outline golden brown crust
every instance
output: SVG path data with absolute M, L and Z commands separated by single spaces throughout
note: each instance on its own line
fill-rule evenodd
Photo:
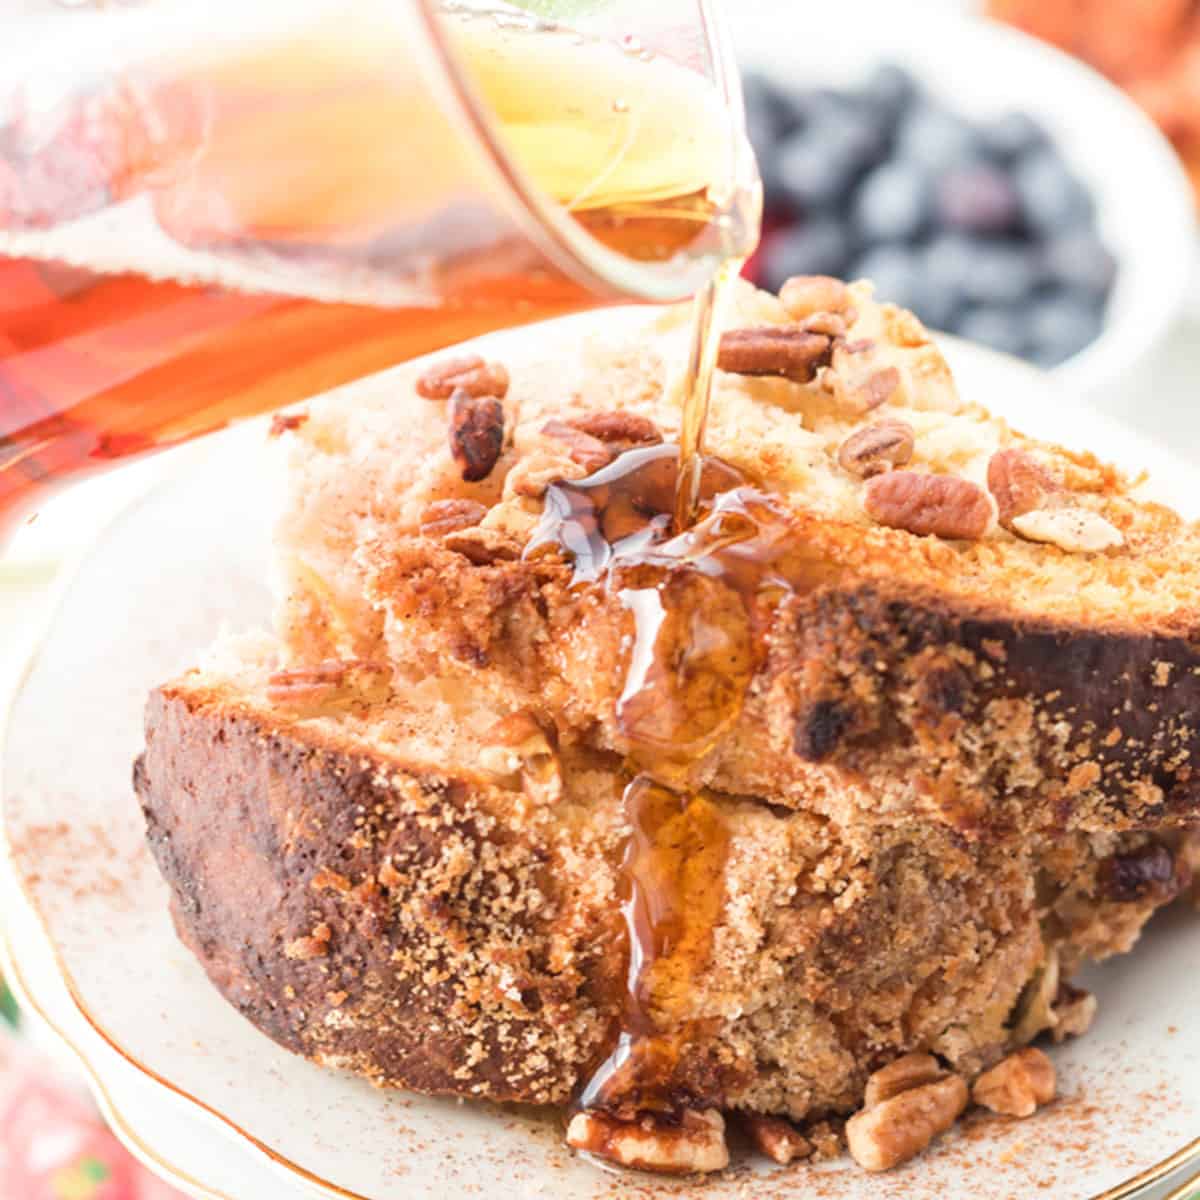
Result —
M 625 971 L 613 886 L 622 840 L 618 763 L 588 758 L 566 763 L 564 794 L 532 806 L 516 780 L 382 750 L 337 724 L 281 720 L 253 695 L 187 678 L 152 697 L 147 716 L 147 749 L 134 774 L 153 850 L 173 893 L 177 927 L 221 991 L 248 1017 L 287 1048 L 386 1084 L 430 1092 L 544 1103 L 567 1101 L 607 1043 Z M 715 798 L 732 834 L 711 958 L 689 1002 L 708 1035 L 682 1054 L 675 1085 L 686 1104 L 782 1114 L 798 1119 L 857 1108 L 869 1072 L 907 1051 L 932 1051 L 969 1076 L 996 1061 L 1031 1028 L 1018 1020 L 1027 986 L 1050 955 L 1069 972 L 1081 957 L 1126 949 L 1151 911 L 1187 884 L 1185 858 L 1166 843 L 1147 853 L 1146 838 L 1061 836 L 975 848 L 951 831 L 923 822 L 841 824 L 736 800 Z M 1139 870 L 1128 863 L 1165 853 L 1180 864 L 1172 887 L 1112 888 Z

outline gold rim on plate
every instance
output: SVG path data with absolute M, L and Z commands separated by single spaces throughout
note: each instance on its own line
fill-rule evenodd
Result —
M 242 1128 L 235 1120 L 170 1081 L 126 1050 L 90 1011 L 60 953 L 48 925 L 16 862 L 8 835 L 6 792 L 3 782 L 4 749 L 10 735 L 13 703 L 36 664 L 48 634 L 82 563 L 91 556 L 91 547 L 74 555 L 62 568 L 44 610 L 44 617 L 29 641 L 28 650 L 11 688 L 0 699 L 0 855 L 31 915 L 40 928 L 58 975 L 75 1009 L 99 1037 L 126 1062 L 149 1080 L 218 1122 L 218 1128 L 244 1141 L 271 1166 L 292 1175 L 304 1184 L 322 1189 L 332 1200 L 378 1200 L 349 1190 L 313 1173 Z M 18 966 L 4 917 L 0 913 L 0 958 L 13 974 L 25 1000 L 84 1068 L 115 1133 L 137 1158 L 170 1181 L 192 1189 L 204 1200 L 243 1200 L 206 1189 L 148 1145 L 119 1113 L 97 1070 L 77 1044 L 48 1017 Z M 1152 1166 L 1088 1200 L 1134 1200 L 1139 1193 L 1187 1165 L 1200 1165 L 1200 1136 Z M 142 504 L 171 481 L 162 479 L 121 509 L 97 530 L 97 536 L 136 504 Z M 1192 1200 L 1193 1179 L 1165 1200 Z M 219 439 L 216 447 L 205 447 L 210 453 L 221 448 Z

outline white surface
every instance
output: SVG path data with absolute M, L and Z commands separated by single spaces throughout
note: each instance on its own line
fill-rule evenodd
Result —
M 140 744 L 140 711 L 146 688 L 183 665 L 224 620 L 243 626 L 265 613 L 256 433 L 238 432 L 117 522 L 73 582 L 38 662 L 16 701 L 4 761 L 7 828 L 16 845 L 32 845 L 30 888 L 90 1016 L 126 1053 L 317 1176 L 375 1200 L 482 1192 L 499 1197 L 607 1195 L 617 1184 L 563 1152 L 552 1129 L 536 1131 L 493 1110 L 382 1093 L 292 1057 L 258 1033 L 222 1001 L 174 937 L 165 908 L 165 888 L 143 849 L 141 824 L 128 783 L 129 764 Z M 1102 1139 L 1079 1133 L 1068 1102 L 1024 1125 L 992 1126 L 980 1142 L 952 1136 L 942 1150 L 881 1181 L 842 1162 L 822 1171 L 832 1195 L 914 1199 L 965 1194 L 1027 1196 L 1049 1179 L 1059 1200 L 1081 1200 L 1157 1161 L 1200 1131 L 1200 1030 L 1195 1029 L 1191 983 L 1200 971 L 1200 923 L 1179 919 L 1152 935 L 1136 956 L 1095 974 L 1103 1015 L 1089 1038 L 1055 1051 L 1067 1095 L 1078 1091 L 1103 1108 Z M 97 1041 L 64 994 L 38 928 L 14 896 L 12 871 L 3 870 L 3 909 L 15 917 L 8 930 L 34 999 L 66 1025 L 133 1131 L 158 1153 L 228 1200 L 291 1200 L 314 1192 L 226 1125 L 196 1111 Z M 1126 430 L 1048 397 L 1036 371 L 959 346 L 954 353 L 963 390 L 1034 431 L 1076 442 L 1082 424 L 1095 450 L 1156 471 L 1164 494 L 1196 508 L 1188 470 Z M 705 1197 L 803 1197 L 809 1175 L 804 1170 L 733 1176 L 704 1188 Z
M 740 0 L 728 6 L 739 57 L 799 85 L 855 83 L 882 59 L 908 65 L 931 90 L 968 115 L 981 116 L 1022 108 L 1037 116 L 1056 137 L 1064 153 L 1095 195 L 1101 233 L 1118 258 L 1119 271 L 1103 336 L 1053 373 L 1076 396 L 1098 391 L 1130 376 L 1155 348 L 1189 301 L 1198 251 L 1193 193 L 1170 145 L 1131 100 L 1087 66 L 1007 26 L 953 14 L 948 4 L 882 4 L 877 0 L 841 0 L 835 22 L 820 23 L 816 6 L 765 0 Z

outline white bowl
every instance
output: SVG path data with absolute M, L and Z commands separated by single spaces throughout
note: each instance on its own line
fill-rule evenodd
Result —
M 741 62 L 797 87 L 854 84 L 879 60 L 892 60 L 912 70 L 932 92 L 966 115 L 979 117 L 1017 109 L 1028 111 L 1051 131 L 1068 161 L 1096 196 L 1100 232 L 1118 259 L 1119 269 L 1102 336 L 1051 373 L 1058 383 L 1078 396 L 1098 392 L 1126 379 L 1154 348 L 1186 306 L 1196 259 L 1196 218 L 1192 191 L 1175 153 L 1157 128 L 1125 94 L 1083 63 L 1008 26 L 956 12 L 944 4 L 899 4 L 883 0 L 850 0 L 825 9 L 809 3 L 784 4 L 770 0 L 739 0 L 727 6 Z

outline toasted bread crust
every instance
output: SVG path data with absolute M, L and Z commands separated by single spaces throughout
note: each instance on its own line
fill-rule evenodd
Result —
M 134 773 L 153 851 L 172 890 L 178 930 L 224 995 L 265 1032 L 294 1052 L 365 1075 L 376 1083 L 428 1092 L 540 1103 L 566 1103 L 605 1049 L 620 1007 L 626 965 L 614 884 L 623 833 L 617 770 L 575 769 L 593 785 L 536 808 L 511 781 L 496 782 L 466 767 L 439 769 L 353 744 L 318 722 L 281 722 L 254 699 L 184 680 L 154 695 L 147 714 L 147 748 Z M 859 822 L 850 829 L 811 815 L 718 799 L 733 835 L 711 959 L 695 983 L 692 1013 L 706 1033 L 681 1056 L 674 1082 L 680 1103 L 804 1116 L 855 1109 L 870 1070 L 911 1049 L 937 1053 L 969 1075 L 990 1064 L 1023 1037 L 1017 1015 L 1031 980 L 1052 955 L 1066 976 L 1082 959 L 1127 949 L 1152 911 L 1187 884 L 1184 854 L 1172 879 L 1131 887 L 1144 836 L 1070 835 L 971 846 L 960 834 L 926 822 Z
M 548 1103 L 566 1099 L 581 1065 L 593 1056 L 609 1025 L 590 994 L 586 954 L 557 970 L 546 967 L 553 925 L 544 846 L 537 843 L 537 826 L 502 816 L 513 798 L 494 785 L 349 755 L 314 735 L 269 727 L 256 715 L 205 693 L 183 695 L 167 690 L 152 697 L 147 714 L 147 750 L 134 769 L 151 848 L 172 892 L 176 927 L 222 993 L 261 1029 L 290 1050 L 389 1083 L 421 1091 Z

